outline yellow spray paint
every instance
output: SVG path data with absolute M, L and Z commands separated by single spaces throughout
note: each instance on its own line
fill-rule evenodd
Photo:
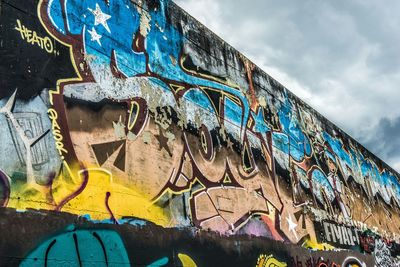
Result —
M 57 203 L 62 203 L 69 196 L 73 197 L 61 208 L 61 211 L 69 212 L 82 215 L 89 214 L 92 219 L 99 220 L 108 219 L 113 215 L 117 219 L 126 216 L 138 217 L 155 223 L 162 226 L 168 226 L 169 218 L 161 208 L 154 205 L 150 200 L 143 196 L 139 191 L 129 188 L 117 183 L 113 183 L 113 176 L 108 170 L 101 168 L 87 168 L 88 180 L 81 193 L 75 196 L 74 195 L 80 188 L 85 181 L 84 171 L 78 171 L 79 176 L 74 178 L 80 182 L 70 185 L 65 179 L 58 179 L 54 184 L 53 196 Z M 110 195 L 107 202 L 107 194 Z
M 196 263 L 195 263 L 191 257 L 185 254 L 183 254 L 179 253 L 178 255 L 178 259 L 179 258 L 181 262 L 183 267 L 197 267 Z
M 310 239 L 307 239 L 302 245 L 303 247 L 314 250 L 319 250 L 323 251 L 328 250 L 333 250 L 336 248 L 326 243 L 319 243 Z
M 261 254 L 258 259 L 256 267 L 287 267 L 287 264 L 276 259 L 273 255 L 269 255 Z
M 278 260 L 272 255 L 266 256 L 268 255 L 262 254 L 261 254 L 258 258 L 256 267 L 285 267 L 288 265 L 284 262 L 282 262 Z
M 136 189 L 129 188 L 117 183 L 113 183 L 113 176 L 108 170 L 101 168 L 88 168 L 85 170 L 79 170 L 75 167 L 73 171 L 68 167 L 70 174 L 77 173 L 77 175 L 69 175 L 67 171 L 55 178 L 51 186 L 38 186 L 33 187 L 21 182 L 20 184 L 13 184 L 10 198 L 8 206 L 20 210 L 33 209 L 56 210 L 67 212 L 78 215 L 90 215 L 91 219 L 98 220 L 103 220 L 113 218 L 118 219 L 124 217 L 135 217 L 147 220 L 162 226 L 169 226 L 170 219 L 163 209 L 155 205 Z

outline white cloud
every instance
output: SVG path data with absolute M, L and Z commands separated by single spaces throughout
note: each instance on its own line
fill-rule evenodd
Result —
M 180 1 L 175 1 L 179 6 L 188 11 L 190 10 L 189 14 L 202 23 L 217 34 L 223 31 L 222 24 L 223 26 L 222 20 L 220 20 L 221 16 L 220 7 L 218 1 L 208 0 L 182 0 Z

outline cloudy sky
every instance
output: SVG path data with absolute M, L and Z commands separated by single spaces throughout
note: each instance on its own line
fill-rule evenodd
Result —
M 356 139 L 383 160 L 400 172 L 400 14 L 400 0 L 336 0 L 332 1 L 304 0 L 175 0 L 176 3 L 241 52 L 290 90 Z

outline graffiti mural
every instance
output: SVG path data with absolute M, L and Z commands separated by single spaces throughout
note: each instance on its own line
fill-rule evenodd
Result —
M 387 244 L 390 258 L 396 262 L 400 229 L 400 179 L 396 172 L 258 68 L 251 62 L 198 23 L 171 1 L 101 0 L 35 0 L 25 6 L 15 0 L 1 0 L 1 9 L 6 15 L 0 18 L 0 41 L 4 43 L 4 60 L 1 64 L 0 107 L 1 135 L 0 178 L 0 206 L 21 211 L 44 210 L 83 216 L 93 223 L 107 221 L 116 225 L 127 224 L 126 218 L 137 218 L 167 228 L 192 229 L 215 232 L 223 236 L 253 236 L 315 250 L 346 249 L 373 255 L 382 255 L 380 242 Z M 24 264 L 47 264 L 66 260 L 79 264 L 85 261 L 97 261 L 90 256 L 98 250 L 106 267 L 112 259 L 124 265 L 132 264 L 131 251 L 127 250 L 120 236 L 110 231 L 84 229 L 61 233 L 38 246 L 28 254 Z M 266 266 L 291 266 L 295 260 L 260 251 L 249 265 Z M 145 266 L 163 266 L 179 259 L 184 266 L 200 266 L 202 262 L 183 253 L 151 259 Z M 363 261 L 342 258 L 332 261 L 317 256 L 301 260 L 308 266 L 364 266 Z M 68 252 L 59 252 L 61 242 Z M 79 247 L 80 242 L 88 244 L 87 248 Z M 21 50 L 15 50 L 15 44 L 21 45 Z M 43 260 L 32 263 L 32 257 Z

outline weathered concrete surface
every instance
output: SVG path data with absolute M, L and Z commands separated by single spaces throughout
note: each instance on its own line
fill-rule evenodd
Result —
M 0 157 L 0 206 L 8 209 L 0 221 L 4 231 L 14 236 L 0 252 L 0 257 L 15 257 L 22 261 L 33 255 L 55 255 L 56 260 L 93 261 L 92 254 L 103 253 L 100 263 L 146 264 L 196 266 L 249 265 L 268 266 L 272 262 L 296 266 L 292 261 L 308 248 L 319 250 L 343 249 L 365 253 L 366 257 L 354 254 L 359 261 L 370 265 L 372 254 L 378 266 L 394 266 L 399 255 L 400 195 L 399 174 L 291 93 L 276 81 L 170 1 L 108 0 L 89 1 L 67 0 L 0 0 Z M 348 252 L 319 252 L 312 255 L 306 253 L 297 266 L 342 266 Z M 145 227 L 132 229 L 126 217 L 135 217 L 147 222 Z M 29 220 L 42 220 L 38 209 L 47 214 L 40 230 Z M 17 225 L 29 234 L 24 241 L 16 231 Z M 78 243 L 81 238 L 89 251 L 84 253 Z M 77 226 L 76 232 L 65 230 L 70 223 Z M 183 249 L 184 240 L 193 245 L 192 249 Z M 19 217 L 20 224 L 8 225 Z M 109 241 L 110 248 L 104 246 L 102 239 Z M 320 256 L 330 262 L 317 262 Z M 104 227 L 104 219 L 111 223 Z

